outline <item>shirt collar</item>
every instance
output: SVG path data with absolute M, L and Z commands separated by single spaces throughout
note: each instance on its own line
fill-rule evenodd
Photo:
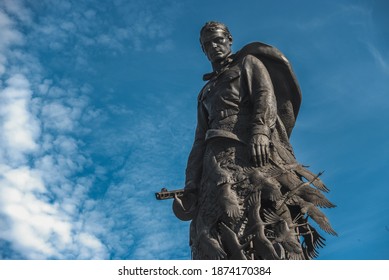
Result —
M 221 66 L 221 67 L 219 70 L 211 72 L 212 73 L 207 73 L 203 75 L 203 80 L 206 81 L 210 80 L 218 76 L 226 70 L 230 68 L 229 67 L 233 61 L 233 59 L 234 55 L 232 55 L 228 57 Z

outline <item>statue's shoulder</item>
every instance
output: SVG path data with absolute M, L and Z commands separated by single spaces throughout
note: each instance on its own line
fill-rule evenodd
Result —
M 280 63 L 286 64 L 290 64 L 288 60 L 282 52 L 276 48 L 270 45 L 260 42 L 253 42 L 246 45 L 240 50 L 235 54 L 236 59 L 241 59 L 244 57 L 249 55 L 254 56 L 260 59 L 271 59 Z
M 281 51 L 274 47 L 261 42 L 253 42 L 245 46 L 235 54 L 235 60 L 240 61 L 249 56 L 253 56 L 259 59 L 266 67 L 272 80 L 277 101 L 278 113 L 282 120 L 289 136 L 290 136 L 298 114 L 302 99 L 301 92 L 297 79 L 291 65 L 285 55 Z
M 259 59 L 259 57 L 249 53 L 248 53 L 244 55 L 235 55 L 234 61 L 232 64 L 232 65 L 237 66 L 237 65 L 241 68 L 247 67 L 247 65 L 255 63 L 258 63 Z

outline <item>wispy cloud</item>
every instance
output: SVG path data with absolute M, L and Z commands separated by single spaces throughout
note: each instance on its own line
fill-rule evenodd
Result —
M 10 46 L 19 45 L 23 43 L 23 37 L 21 33 L 14 29 L 14 23 L 8 15 L 4 11 L 0 10 L 0 37 L 2 38 L 0 41 L 0 75 L 4 74 L 6 70 L 6 65 L 8 60 L 7 57 L 7 52 Z
M 4 0 L 3 2 L 5 8 L 9 14 L 16 17 L 18 21 L 20 21 L 26 24 L 30 24 L 32 20 L 32 16 L 30 10 L 25 7 L 22 0 Z
M 89 164 L 87 155 L 82 152 L 80 141 L 74 136 L 79 130 L 79 120 L 81 112 L 88 106 L 83 97 L 78 99 L 75 94 L 82 93 L 81 89 L 74 93 L 67 91 L 61 96 L 57 94 L 65 91 L 57 88 L 40 77 L 40 66 L 35 59 L 22 60 L 27 56 L 22 51 L 25 35 L 18 31 L 19 23 L 9 15 L 15 16 L 19 21 L 30 21 L 29 12 L 18 2 L 4 1 L 4 10 L 0 10 L 0 19 L 2 40 L 0 44 L 1 70 L 0 99 L 0 127 L 2 132 L 0 139 L 0 214 L 3 219 L 0 232 L 1 244 L 7 244 L 8 253 L 1 253 L 9 258 L 43 259 L 50 258 L 107 258 L 106 248 L 96 236 L 80 211 L 88 199 L 87 193 L 93 180 L 91 176 L 76 176 Z M 50 94 L 55 94 L 54 98 L 49 98 Z
M 367 45 L 370 52 L 374 59 L 384 72 L 385 74 L 389 75 L 389 59 L 386 57 L 384 55 L 377 47 L 372 44 L 373 43 L 368 42 Z
M 88 70 L 88 65 L 86 61 L 90 58 L 90 54 L 108 54 L 112 56 L 129 51 L 154 51 L 165 52 L 173 49 L 175 44 L 169 39 L 173 30 L 172 21 L 176 16 L 176 12 L 180 7 L 179 3 L 169 2 L 162 4 L 157 1 L 146 2 L 142 1 L 119 1 L 103 2 L 98 5 L 92 5 L 87 1 L 78 1 L 77 3 L 57 1 L 55 5 L 49 1 L 40 1 L 29 4 L 36 19 L 29 24 L 31 31 L 28 35 L 28 39 L 35 42 L 32 47 L 38 46 L 45 51 L 59 52 L 66 63 L 71 63 L 79 69 Z M 26 17 L 23 13 L 19 12 L 18 17 Z M 22 9 L 11 8 L 13 4 L 8 9 L 21 11 Z M 61 59 L 56 56 L 56 60 Z

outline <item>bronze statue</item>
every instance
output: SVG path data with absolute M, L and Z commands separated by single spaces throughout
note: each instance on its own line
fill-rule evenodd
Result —
M 175 215 L 182 220 L 191 220 L 190 231 L 190 243 L 193 259 L 311 259 L 318 256 L 318 248 L 323 246 L 325 240 L 313 226 L 311 220 L 327 233 L 336 235 L 325 215 L 317 208 L 322 207 L 336 207 L 322 194 L 329 191 L 319 178 L 321 173 L 316 175 L 296 161 L 289 139 L 297 117 L 301 101 L 301 93 L 294 73 L 288 61 L 282 53 L 275 48 L 259 42 L 249 44 L 235 54 L 231 52 L 232 37 L 227 27 L 220 22 L 209 22 L 201 29 L 200 36 L 201 47 L 212 65 L 213 72 L 203 76 L 206 83 L 198 96 L 197 123 L 194 142 L 187 164 L 185 188 L 170 195 L 174 197 L 173 208 Z

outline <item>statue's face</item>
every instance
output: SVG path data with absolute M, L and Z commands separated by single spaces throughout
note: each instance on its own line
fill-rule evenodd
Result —
M 217 30 L 214 32 L 208 32 L 201 38 L 203 51 L 204 51 L 211 63 L 217 63 L 222 61 L 230 55 L 231 51 L 232 39 L 227 37 L 222 31 Z

